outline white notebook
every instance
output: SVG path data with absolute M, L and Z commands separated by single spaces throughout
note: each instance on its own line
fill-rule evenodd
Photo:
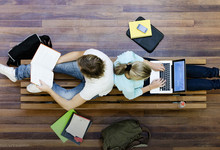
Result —
M 89 128 L 90 120 L 81 116 L 74 114 L 73 115 L 73 116 L 69 125 L 66 129 L 66 131 L 72 135 L 72 136 L 81 138 L 82 140 L 84 136 L 85 132 L 86 133 L 88 126 Z
M 53 80 L 54 76 L 53 69 L 55 66 L 58 60 L 61 55 L 61 53 L 43 44 L 40 44 L 31 62 L 31 82 L 35 84 L 40 86 L 40 80 L 44 81 L 47 85 L 51 88 L 53 84 Z

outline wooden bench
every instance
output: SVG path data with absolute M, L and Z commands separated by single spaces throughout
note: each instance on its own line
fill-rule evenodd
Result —
M 115 86 L 112 91 L 106 96 L 96 98 L 87 102 L 76 109 L 76 110 L 107 109 L 118 109 L 123 110 L 123 109 L 127 110 L 129 109 L 133 110 L 140 109 L 144 110 L 147 109 L 174 109 L 172 110 L 180 109 L 178 106 L 178 102 L 182 101 L 186 101 L 186 105 L 183 109 L 200 109 L 208 107 L 206 103 L 207 97 L 206 98 L 207 91 L 189 91 L 180 93 L 160 95 L 141 96 L 133 100 L 127 100 L 120 91 L 119 92 Z M 62 108 L 46 93 L 38 93 L 36 94 L 30 93 L 26 90 L 26 86 L 30 83 L 28 79 L 20 82 L 21 87 L 20 91 L 21 97 L 20 96 L 21 105 L 21 109 L 51 109 L 55 110 Z M 72 88 L 78 85 L 80 81 L 69 76 L 57 73 L 55 76 L 55 82 L 63 87 L 68 88 Z M 203 58 L 198 58 L 186 57 L 186 64 L 190 64 L 205 65 L 207 60 Z M 160 59 L 167 60 L 171 59 L 173 60 L 178 59 L 182 59 L 177 57 L 173 58 L 160 58 L 158 57 L 154 59 Z M 31 60 L 22 60 L 21 64 L 29 64 Z M 112 57 L 112 61 L 116 60 Z

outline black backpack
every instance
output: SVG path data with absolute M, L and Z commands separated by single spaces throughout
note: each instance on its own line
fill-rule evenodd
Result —
M 12 49 L 8 51 L 8 55 L 9 57 L 7 63 L 8 67 L 10 65 L 19 66 L 20 64 L 20 60 L 23 59 L 32 59 L 36 51 L 40 44 L 41 43 L 48 46 L 52 48 L 52 43 L 50 37 L 47 35 L 39 36 L 36 34 L 32 34 L 34 35 L 29 36 L 23 41 L 17 45 L 12 48 Z
M 137 148 L 143 147 L 147 147 L 148 145 L 149 140 L 151 137 L 150 131 L 145 127 L 140 125 L 140 124 L 137 120 L 131 119 L 127 119 L 129 120 L 125 120 L 118 122 L 114 123 L 101 131 L 101 136 L 103 143 L 103 150 L 129 150 L 139 147 Z

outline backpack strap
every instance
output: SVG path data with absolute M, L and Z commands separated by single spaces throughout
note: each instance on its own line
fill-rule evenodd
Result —
M 139 138 L 135 140 L 126 147 L 126 150 L 131 150 L 135 148 L 142 147 L 147 147 L 150 139 L 151 139 L 151 134 L 148 128 L 144 126 L 141 126 L 143 132 L 142 133 L 140 137 L 141 138 Z
M 148 135 L 149 141 L 151 138 L 151 134 L 150 130 L 146 127 L 145 126 L 141 126 L 143 132 L 146 132 Z
M 144 137 L 140 137 L 142 138 L 137 139 L 131 143 L 126 147 L 126 150 L 131 150 L 138 147 L 146 147 L 149 145 L 145 143 L 140 142 L 145 140 Z
M 43 36 L 39 36 L 39 37 L 41 41 L 42 44 L 43 42 L 43 44 L 48 46 L 52 48 L 52 43 L 50 37 L 47 35 L 41 35 Z

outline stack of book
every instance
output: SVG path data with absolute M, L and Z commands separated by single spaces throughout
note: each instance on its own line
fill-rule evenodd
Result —
M 67 142 L 65 141 L 69 140 L 79 145 L 83 142 L 83 138 L 86 132 L 91 124 L 91 120 L 88 119 L 76 114 L 77 113 L 73 110 L 71 110 L 66 113 L 51 126 L 52 129 L 57 135 L 61 140 L 63 142 Z

